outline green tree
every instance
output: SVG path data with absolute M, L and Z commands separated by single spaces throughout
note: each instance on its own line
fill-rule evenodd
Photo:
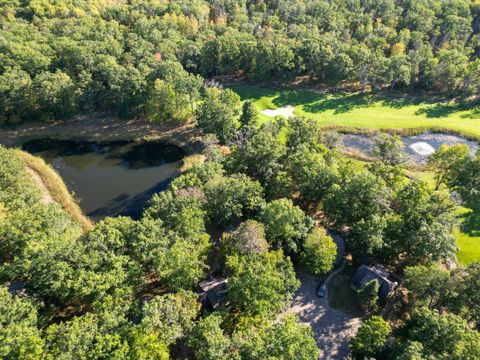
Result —
M 301 245 L 313 224 L 311 219 L 297 206 L 295 206 L 291 200 L 283 198 L 268 203 L 260 216 L 260 220 L 265 226 L 266 237 L 268 242 L 278 248 L 282 247 L 288 252 L 296 253 L 301 249 Z
M 477 329 L 480 329 L 480 303 L 479 299 L 480 295 L 480 263 L 476 262 L 475 263 L 469 264 L 466 269 L 466 274 L 460 297 L 462 298 L 462 302 L 466 304 L 467 314 L 468 312 L 467 319 L 470 321 L 474 321 L 476 325 Z
M 193 242 L 171 234 L 171 245 L 165 250 L 158 253 L 157 271 L 160 277 L 169 288 L 176 291 L 182 289 L 189 290 L 203 278 L 205 272 L 208 268 L 206 261 L 207 252 L 209 248 L 209 236 L 200 238 L 201 242 Z
M 258 121 L 259 115 L 257 110 L 254 105 L 251 101 L 245 101 L 243 104 L 242 108 L 242 112 L 240 117 L 239 120 L 242 127 L 249 126 L 256 126 Z
M 337 180 L 338 174 L 335 159 L 330 157 L 328 152 L 322 153 L 310 150 L 304 146 L 299 146 L 296 152 L 289 156 L 288 161 L 288 167 L 293 178 L 294 178 L 302 197 L 309 201 L 317 202 L 323 199 L 323 198 Z
M 146 104 L 146 113 L 148 118 L 152 121 L 160 121 L 162 122 L 171 120 L 178 121 L 185 121 L 192 117 L 196 106 L 196 103 L 200 95 L 200 90 L 202 83 L 202 79 L 185 71 L 180 63 L 171 61 L 166 61 L 161 63 L 156 72 L 159 77 L 154 81 L 152 89 L 150 90 Z
M 392 243 L 391 250 L 397 254 L 403 253 L 407 262 L 414 263 L 433 261 L 451 258 L 456 251 L 455 241 L 451 233 L 453 228 L 454 221 L 453 214 L 453 205 L 449 198 L 449 194 L 441 192 L 434 192 L 425 183 L 417 181 L 411 181 L 394 197 L 398 216 L 396 220 L 389 224 L 389 239 Z
M 288 120 L 287 147 L 290 151 L 296 151 L 297 148 L 302 145 L 311 149 L 316 149 L 320 143 L 321 137 L 321 131 L 320 126 L 318 121 L 310 119 L 304 117 L 294 116 Z
M 424 360 L 423 351 L 424 351 L 423 346 L 421 343 L 413 341 L 406 341 L 408 342 L 398 344 L 394 347 L 393 352 L 390 354 L 389 359 L 402 360 Z
M 47 358 L 58 359 L 90 358 L 97 359 L 105 358 L 114 359 L 125 359 L 129 349 L 126 339 L 123 339 L 116 326 L 112 327 L 100 317 L 90 313 L 79 317 L 76 317 L 69 321 L 50 325 L 45 331 L 45 350 Z
M 348 242 L 354 256 L 363 257 L 368 257 L 377 254 L 381 254 L 384 249 L 385 251 L 386 243 L 386 229 L 389 222 L 387 216 L 377 215 L 372 215 L 370 218 L 362 219 L 352 225 L 347 237 Z
M 409 293 L 408 297 L 411 305 L 415 307 L 426 306 L 430 309 L 434 308 L 438 308 L 448 303 L 447 299 L 453 289 L 452 283 L 450 283 L 450 275 L 448 271 L 444 270 L 437 266 L 420 266 L 408 267 L 406 268 L 404 278 L 402 283 L 404 287 L 408 289 Z
M 326 273 L 333 269 L 337 254 L 337 247 L 332 238 L 326 234 L 326 230 L 315 226 L 311 231 L 306 238 L 303 246 L 303 250 L 301 254 L 301 259 L 307 270 L 313 274 L 318 275 Z
M 228 256 L 227 261 L 228 278 L 227 287 L 227 296 L 230 306 L 234 309 L 240 311 L 242 315 L 247 317 L 272 318 L 279 314 L 289 304 L 293 297 L 294 292 L 299 285 L 298 281 L 295 277 L 295 273 L 290 259 L 283 256 L 283 252 L 280 250 L 262 254 L 244 255 L 245 256 L 236 255 Z
M 380 286 L 378 281 L 375 278 L 362 286 L 357 292 L 357 299 L 361 307 L 368 313 L 374 311 L 378 309 L 379 294 L 379 290 Z
M 216 87 L 211 87 L 206 90 L 204 99 L 197 109 L 196 114 L 198 125 L 205 133 L 214 133 L 220 141 L 224 144 L 233 139 L 237 126 L 237 118 L 239 114 L 240 100 L 239 96 L 230 89 L 222 90 Z
M 421 343 L 423 346 L 423 355 L 426 358 L 447 359 L 474 359 L 480 357 L 480 335 L 476 330 L 471 330 L 465 320 L 453 314 L 444 314 L 440 315 L 438 311 L 421 308 L 414 312 L 411 318 L 406 322 L 404 331 L 407 331 L 409 340 Z
M 169 360 L 170 358 L 169 351 L 167 345 L 159 341 L 157 333 L 151 333 L 147 334 L 137 328 L 133 328 L 130 333 L 129 352 L 129 358 L 133 359 L 144 360 L 156 359 L 161 360 Z
M 263 195 L 263 190 L 258 181 L 254 181 L 244 174 L 236 174 L 229 177 L 215 177 L 208 181 L 205 186 L 206 206 L 210 222 L 225 226 L 235 219 L 240 219 L 247 216 L 256 214 L 264 204 Z
M 199 188 L 188 188 L 186 189 L 180 189 L 176 191 L 167 190 L 153 195 L 149 203 L 149 207 L 145 211 L 143 216 L 162 220 L 166 228 L 177 232 L 184 237 L 196 236 L 205 232 L 206 211 L 204 209 L 204 194 Z
M 344 184 L 335 184 L 324 200 L 324 206 L 326 214 L 334 221 L 337 227 L 350 226 L 363 219 L 369 219 L 373 216 L 381 214 L 388 209 L 390 196 L 389 191 L 383 180 L 376 177 L 372 173 L 362 172 L 354 175 L 348 176 Z
M 404 145 L 401 139 L 398 135 L 390 135 L 382 133 L 376 137 L 372 152 L 374 156 L 385 164 L 393 166 L 401 164 L 403 161 L 403 149 Z
M 263 224 L 260 223 L 254 220 L 248 220 L 241 223 L 237 229 L 230 234 L 225 235 L 222 239 L 222 245 L 226 254 L 231 255 L 237 254 L 242 255 L 257 254 L 265 253 L 268 249 L 268 244 L 265 238 L 265 232 Z
M 356 359 L 361 359 L 375 357 L 384 347 L 387 341 L 391 331 L 390 325 L 381 317 L 377 316 L 373 316 L 362 324 L 359 329 L 356 336 L 351 340 L 350 347 L 352 353 Z
M 445 144 L 440 147 L 441 148 L 429 157 L 427 166 L 435 173 L 435 189 L 438 190 L 441 185 L 445 184 L 450 186 L 454 184 L 457 177 L 465 163 L 468 156 L 468 146 L 464 145 L 457 145 L 449 146 Z
M 240 347 L 240 354 L 242 359 L 263 359 L 270 358 L 286 360 L 293 360 L 300 359 L 305 360 L 312 359 L 310 360 L 318 359 L 319 353 L 314 337 L 313 331 L 309 325 L 300 324 L 294 315 L 288 314 L 282 322 L 275 323 L 263 328 L 259 331 L 256 329 L 250 333 L 242 334 L 244 338 L 233 338 Z
M 260 180 L 264 184 L 268 184 L 271 178 L 275 176 L 278 171 L 282 168 L 282 160 L 286 153 L 286 149 L 278 135 L 278 129 L 269 122 L 255 132 L 251 138 L 247 140 L 244 146 L 234 153 L 239 157 L 235 160 L 240 163 L 245 167 L 248 174 Z
M 0 124 L 15 124 L 27 119 L 27 117 L 32 114 L 36 106 L 35 99 L 31 88 L 32 82 L 30 75 L 28 73 L 17 68 L 10 68 L 0 74 L 0 106 L 1 110 L 0 115 Z
M 6 287 L 0 287 L 0 358 L 5 359 L 33 360 L 40 358 L 43 351 L 44 342 L 40 335 L 40 331 L 37 327 L 37 311 L 28 298 L 22 298 L 18 296 L 12 296 Z
M 220 315 L 215 313 L 199 320 L 193 329 L 187 341 L 188 346 L 193 350 L 197 359 L 202 360 L 222 360 L 239 359 L 232 350 L 232 344 L 230 338 L 226 335 L 221 327 L 222 319 Z
M 480 151 L 477 151 L 474 157 L 468 157 L 463 165 L 450 183 L 449 186 L 458 191 L 461 195 L 467 206 L 474 208 L 478 207 L 478 195 L 480 191 Z
M 65 73 L 58 69 L 55 73 L 43 72 L 34 78 L 32 85 L 32 90 L 40 107 L 38 110 L 40 120 L 59 120 L 68 118 L 74 115 L 76 111 L 76 100 L 75 85 L 72 79 Z
M 197 302 L 197 295 L 191 292 L 182 291 L 175 294 L 169 294 L 157 296 L 145 303 L 142 310 L 142 316 L 141 326 L 146 333 L 157 333 L 162 343 L 169 345 L 174 343 L 179 339 L 185 336 L 192 328 L 194 324 L 194 320 L 198 315 L 200 308 L 200 303 Z

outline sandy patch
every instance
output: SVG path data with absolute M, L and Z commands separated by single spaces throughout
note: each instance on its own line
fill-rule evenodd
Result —
M 423 156 L 427 156 L 431 155 L 436 151 L 435 148 L 428 143 L 426 142 L 417 142 L 415 143 L 414 143 L 409 146 L 415 153 Z
M 269 117 L 283 116 L 287 118 L 293 117 L 294 115 L 294 106 L 290 105 L 288 105 L 275 109 L 267 109 L 262 111 L 263 114 Z

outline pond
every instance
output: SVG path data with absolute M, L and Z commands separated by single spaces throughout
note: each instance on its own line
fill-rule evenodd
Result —
M 182 159 L 185 155 L 184 151 L 175 146 L 160 142 L 149 142 L 139 143 L 120 141 L 105 143 L 79 142 L 64 140 L 43 139 L 27 141 L 23 146 L 24 150 L 41 157 L 56 169 L 70 190 L 74 192 L 84 213 L 93 220 L 99 220 L 107 216 L 125 215 L 138 219 L 144 207 L 154 193 L 164 190 L 168 185 L 172 178 L 178 174 Z
M 460 136 L 447 134 L 433 133 L 428 132 L 418 135 L 401 137 L 404 147 L 405 161 L 420 164 L 425 164 L 429 156 L 439 149 L 444 144 L 451 146 L 457 144 L 466 144 L 469 148 L 471 156 L 479 149 L 479 145 L 476 142 L 468 140 Z M 346 134 L 342 136 L 341 145 L 346 149 L 356 151 L 368 156 L 372 156 L 371 151 L 375 141 L 375 137 L 366 135 L 356 134 Z

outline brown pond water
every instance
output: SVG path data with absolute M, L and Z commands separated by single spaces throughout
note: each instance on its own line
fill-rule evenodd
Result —
M 41 139 L 28 141 L 23 145 L 23 149 L 42 158 L 57 170 L 70 190 L 74 192 L 84 213 L 94 220 L 99 220 L 107 216 L 125 215 L 135 218 L 140 217 L 143 209 L 153 194 L 165 189 L 173 177 L 177 176 L 185 153 L 178 147 L 160 142 L 135 143 L 122 141 L 105 143 L 79 142 L 48 139 Z

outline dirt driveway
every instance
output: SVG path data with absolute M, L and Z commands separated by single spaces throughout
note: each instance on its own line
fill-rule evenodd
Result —
M 319 298 L 316 294 L 319 284 L 318 278 L 302 271 L 298 271 L 297 276 L 302 283 L 295 296 L 292 306 L 289 311 L 296 314 L 302 323 L 306 323 L 310 324 L 314 332 L 318 347 L 320 351 L 320 355 L 319 359 L 325 360 L 338 359 L 344 359 L 348 352 L 348 344 L 349 338 L 355 334 L 360 324 L 360 319 L 351 317 L 337 310 L 331 309 L 328 305 L 327 296 L 323 298 Z

